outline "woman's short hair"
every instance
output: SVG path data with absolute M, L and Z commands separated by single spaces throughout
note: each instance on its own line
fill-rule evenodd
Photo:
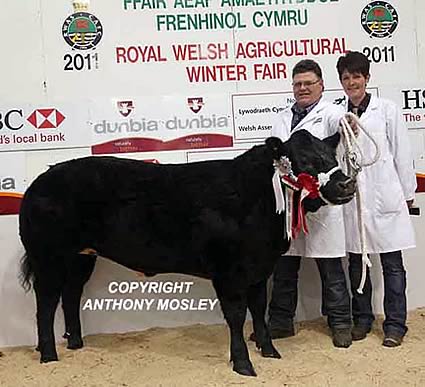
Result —
M 369 76 L 370 68 L 370 62 L 368 58 L 362 53 L 357 51 L 348 51 L 345 55 L 340 57 L 337 62 L 337 69 L 340 80 L 344 71 L 346 71 L 352 74 L 355 73 L 361 73 L 365 77 Z

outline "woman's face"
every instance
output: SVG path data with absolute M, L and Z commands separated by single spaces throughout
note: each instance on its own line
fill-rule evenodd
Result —
M 354 73 L 351 73 L 346 70 L 342 74 L 341 79 L 341 83 L 345 92 L 351 101 L 356 105 L 358 105 L 364 97 L 366 92 L 366 87 L 370 77 L 369 75 L 366 77 L 362 74 L 358 72 Z

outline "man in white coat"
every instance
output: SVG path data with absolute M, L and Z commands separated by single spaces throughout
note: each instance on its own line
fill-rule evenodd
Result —
M 416 186 L 416 179 L 413 167 L 413 161 L 406 127 L 399 109 L 393 102 L 373 96 L 366 92 L 366 87 L 370 77 L 370 62 L 361 52 L 350 52 L 338 59 L 337 68 L 340 80 L 348 99 L 346 109 L 358 115 L 362 125 L 373 137 L 377 142 L 380 154 L 378 161 L 372 166 L 363 168 L 357 178 L 365 230 L 365 246 L 367 254 L 380 254 L 384 281 L 384 304 L 385 320 L 383 324 L 384 336 L 383 346 L 394 347 L 400 345 L 407 330 L 406 323 L 406 274 L 403 263 L 401 250 L 415 247 L 414 230 L 407 210 L 413 203 Z M 349 252 L 349 270 L 352 293 L 352 311 L 354 323 L 352 334 L 353 340 L 363 340 L 371 328 L 374 317 L 371 304 L 372 286 L 368 269 L 363 294 L 357 292 L 362 272 L 361 250 L 356 204 L 356 199 L 344 206 L 347 251 Z M 361 132 L 357 139 L 366 159 L 371 160 L 375 151 L 372 142 Z
M 307 213 L 308 234 L 300 233 L 297 239 L 291 241 L 291 247 L 287 254 L 278 261 L 273 274 L 272 298 L 269 307 L 269 327 L 272 338 L 280 338 L 294 335 L 294 319 L 297 305 L 298 293 L 298 274 L 300 266 L 301 257 L 314 258 L 318 267 L 322 284 L 322 306 L 326 311 L 334 345 L 338 347 L 349 347 L 351 343 L 351 324 L 350 300 L 341 259 L 346 253 L 342 206 L 332 206 L 328 205 L 320 208 L 316 213 Z M 340 119 L 344 113 L 343 109 L 323 100 L 322 95 L 324 87 L 320 66 L 312 60 L 301 60 L 294 68 L 292 73 L 295 104 L 281 112 L 271 134 L 287 141 L 292 132 L 304 129 L 321 139 L 334 134 L 339 130 Z

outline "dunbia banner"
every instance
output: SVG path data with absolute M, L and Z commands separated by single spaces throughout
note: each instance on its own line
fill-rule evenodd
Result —
M 414 152 L 419 168 L 424 157 L 423 132 L 425 125 L 425 82 L 419 76 L 419 57 L 425 55 L 417 40 L 416 0 L 369 1 L 365 0 L 148 0 L 70 1 L 57 2 L 41 1 L 40 10 L 43 14 L 40 33 L 43 43 L 40 48 L 26 47 L 35 57 L 43 57 L 43 101 L 25 99 L 2 102 L 0 110 L 0 151 L 21 151 L 89 147 L 92 154 L 108 154 L 150 152 L 146 158 L 161 160 L 160 156 L 151 153 L 168 152 L 167 160 L 185 160 L 209 158 L 213 153 L 219 157 L 227 150 L 236 153 L 268 138 L 277 113 L 292 103 L 291 69 L 300 59 L 313 58 L 323 69 L 326 98 L 333 102 L 344 97 L 335 68 L 337 59 L 348 50 L 362 51 L 372 62 L 370 88 L 374 94 L 392 99 L 398 103 L 415 143 L 423 144 Z
M 0 215 L 9 215 L 18 213 L 20 204 L 27 182 L 25 179 L 25 154 L 22 152 L 11 153 L 5 152 L 0 154 Z
M 231 147 L 233 143 L 229 105 L 222 95 L 209 95 L 204 97 L 177 98 L 173 97 L 142 97 L 125 100 L 98 99 L 92 103 L 93 118 L 92 127 L 93 143 L 92 150 L 94 154 L 105 153 L 156 151 L 203 148 Z

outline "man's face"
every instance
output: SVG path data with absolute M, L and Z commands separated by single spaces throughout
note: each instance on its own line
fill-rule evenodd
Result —
M 293 91 L 295 99 L 297 103 L 300 108 L 304 108 L 316 102 L 321 98 L 323 90 L 323 80 L 318 77 L 314 72 L 306 72 L 297 74 L 293 78 Z
M 351 73 L 346 70 L 341 74 L 341 83 L 345 92 L 349 98 L 355 105 L 359 104 L 365 95 L 366 89 L 367 84 L 369 80 L 369 76 L 366 77 L 362 74 L 358 72 Z

